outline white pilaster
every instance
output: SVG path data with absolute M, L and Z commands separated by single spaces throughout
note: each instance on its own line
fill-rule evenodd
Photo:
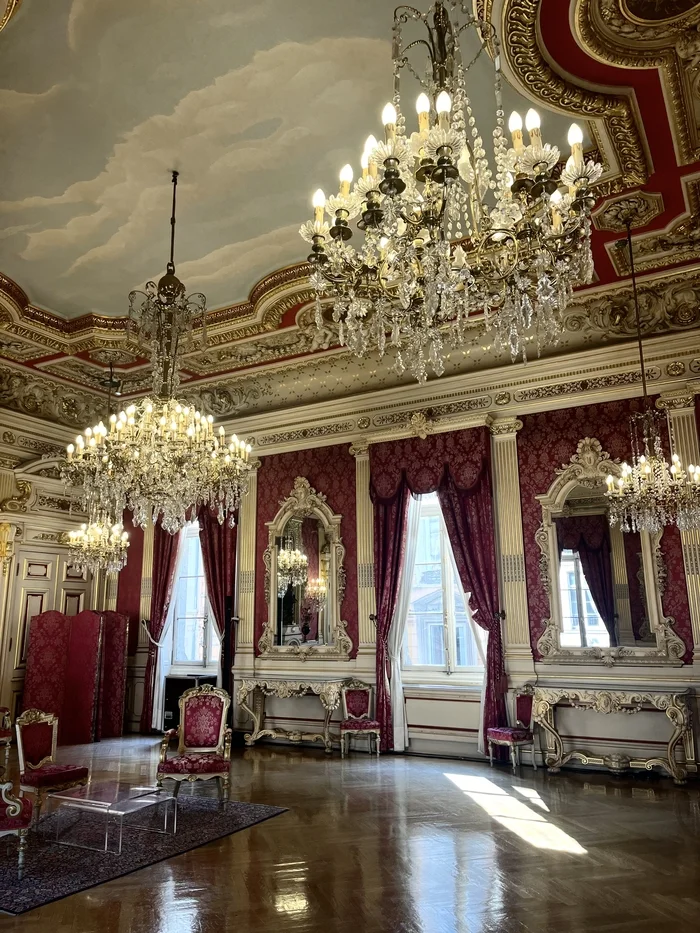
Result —
M 359 636 L 360 648 L 370 646 L 374 649 L 376 641 L 376 628 L 370 616 L 376 614 L 376 601 L 374 581 L 373 525 L 374 521 L 373 505 L 370 496 L 370 468 L 368 444 L 364 441 L 356 441 L 350 448 L 350 453 L 354 455 L 356 463 L 356 515 L 357 561 Z
M 535 671 L 531 650 L 525 567 L 517 446 L 517 433 L 522 427 L 522 421 L 511 418 L 492 422 L 490 429 L 492 437 L 492 466 L 494 497 L 497 558 L 502 607 L 505 611 L 503 633 L 506 667 L 510 677 L 518 680 L 525 679 Z
M 238 548 L 238 560 L 239 572 L 237 592 L 238 596 L 238 617 L 239 615 L 237 650 L 253 647 L 254 635 L 255 589 L 256 577 L 256 535 L 257 513 L 257 467 L 250 474 L 247 492 L 241 502 L 239 525 Z

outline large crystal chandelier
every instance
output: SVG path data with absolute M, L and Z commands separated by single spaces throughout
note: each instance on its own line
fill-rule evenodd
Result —
M 80 529 L 68 531 L 68 540 L 69 550 L 68 561 L 70 565 L 82 571 L 88 570 L 94 573 L 100 569 L 110 572 L 118 572 L 127 564 L 127 551 L 129 544 L 129 534 L 124 531 L 121 523 L 110 523 L 106 516 L 100 516 L 94 521 L 82 524 Z
M 277 557 L 278 596 L 282 597 L 286 594 L 288 587 L 306 586 L 308 576 L 308 557 L 299 548 L 295 547 L 292 539 L 288 538 L 283 548 L 279 550 Z
M 325 606 L 327 598 L 327 586 L 325 580 L 321 577 L 308 580 L 305 588 L 304 601 L 312 612 L 318 613 Z
M 474 316 L 483 315 L 498 349 L 509 348 L 513 359 L 526 358 L 528 343 L 540 347 L 556 342 L 561 328 L 561 313 L 570 300 L 573 285 L 591 281 L 590 211 L 594 204 L 589 188 L 603 173 L 600 164 L 584 161 L 581 129 L 574 124 L 569 131 L 570 156 L 561 174 L 559 148 L 543 141 L 538 114 L 532 109 L 526 114 L 527 146 L 523 137 L 521 116 L 514 112 L 509 123 L 512 146 L 507 143 L 502 102 L 499 43 L 492 25 L 469 14 L 463 1 L 434 2 L 427 14 L 403 5 L 394 12 L 393 45 L 394 97 L 383 110 L 384 143 L 369 136 L 361 161 L 362 175 L 352 188 L 353 170 L 348 164 L 341 170 L 339 193 L 328 198 L 319 189 L 313 197 L 314 219 L 301 226 L 300 235 L 311 244 L 312 284 L 316 291 L 316 325 L 324 329 L 323 302 L 330 302 L 340 342 L 360 357 L 394 347 L 396 372 L 409 368 L 420 383 L 426 381 L 428 366 L 440 376 L 448 349 L 463 345 Z M 476 34 L 482 50 L 493 52 L 495 103 L 492 161 L 488 159 L 483 138 L 476 125 L 466 75 L 477 57 L 465 65 L 460 47 L 469 31 Z M 418 130 L 408 135 L 402 106 L 400 78 L 406 68 L 423 87 L 417 101 Z M 410 20 L 424 25 L 429 37 L 405 42 L 402 29 Z M 417 47 L 429 50 L 424 72 L 411 65 L 408 52 Z M 355 221 L 363 241 L 354 249 L 350 222 Z
M 627 244 L 629 253 L 644 402 L 644 411 L 631 415 L 630 422 L 632 464 L 622 463 L 620 476 L 616 479 L 610 474 L 607 478 L 607 497 L 609 501 L 609 517 L 612 525 L 619 523 L 622 532 L 646 532 L 656 535 L 664 526 L 675 524 L 682 531 L 700 528 L 700 467 L 692 464 L 685 471 L 678 455 L 672 452 L 670 465 L 665 456 L 663 440 L 665 416 L 654 409 L 648 396 L 635 268 L 631 237 L 631 225 L 627 221 Z
M 215 432 L 212 417 L 201 414 L 194 406 L 176 397 L 183 340 L 198 319 L 203 327 L 207 301 L 202 294 L 186 295 L 185 287 L 175 275 L 174 250 L 176 194 L 178 173 L 173 172 L 170 256 L 166 273 L 157 284 L 148 282 L 145 290 L 130 293 L 129 317 L 136 320 L 140 335 L 150 343 L 153 372 L 153 394 L 110 416 L 108 426 L 101 421 L 76 438 L 76 444 L 67 447 L 66 481 L 78 490 L 84 506 L 90 514 L 97 510 L 119 517 L 127 507 L 132 511 L 134 524 L 145 527 L 149 521 L 159 521 L 165 530 L 175 534 L 201 504 L 216 511 L 220 524 L 227 518 L 233 525 L 235 510 L 247 488 L 251 447 L 233 433 L 227 441 L 223 426 Z

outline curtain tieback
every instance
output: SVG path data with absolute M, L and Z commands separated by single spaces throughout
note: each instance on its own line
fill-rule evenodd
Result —
M 143 628 L 149 640 L 154 647 L 160 648 L 163 646 L 165 639 L 161 641 L 156 641 L 152 636 L 148 628 L 147 621 L 141 618 L 140 624 Z

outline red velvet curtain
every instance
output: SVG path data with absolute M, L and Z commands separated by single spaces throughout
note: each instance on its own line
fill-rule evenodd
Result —
M 301 533 L 302 551 L 306 554 L 308 561 L 308 580 L 318 579 L 320 574 L 319 559 L 319 546 L 318 523 L 316 519 L 308 517 L 303 519 Z M 316 640 L 318 633 L 318 612 L 305 605 L 302 611 L 309 623 L 308 640 Z
M 485 457 L 481 473 L 475 484 L 468 488 L 457 486 L 447 465 L 437 493 L 464 593 L 469 593 L 469 602 L 475 622 L 488 633 L 486 661 L 483 723 L 484 740 L 488 728 L 503 725 L 507 722 L 505 695 L 507 687 L 503 656 L 495 543 L 489 457 Z
M 393 749 L 393 736 L 388 664 L 388 635 L 397 603 L 401 573 L 405 548 L 410 492 L 408 484 L 404 475 L 393 495 L 380 496 L 372 484 L 370 491 L 374 507 L 374 571 L 375 575 L 377 640 L 376 649 L 376 717 L 381 726 L 381 750 L 386 751 Z
M 232 606 L 234 597 L 237 536 L 237 525 L 230 527 L 228 519 L 220 524 L 216 515 L 207 508 L 202 507 L 198 515 L 200 541 L 209 602 L 213 612 L 218 632 L 222 642 L 222 687 L 230 694 L 231 680 L 230 666 L 233 660 L 235 645 L 235 632 L 229 632 L 230 646 L 230 659 L 226 661 L 223 654 L 227 600 Z
M 162 635 L 171 599 L 177 560 L 180 533 L 173 535 L 166 533 L 158 523 L 154 529 L 154 537 L 152 577 L 151 617 L 148 623 L 148 631 L 153 641 L 149 640 L 148 657 L 145 675 L 144 694 L 140 727 L 141 733 L 150 733 L 152 729 L 153 704 L 158 650 L 156 643 Z
M 557 541 L 560 555 L 564 549 L 575 551 L 579 554 L 582 570 L 596 608 L 609 634 L 611 647 L 618 645 L 615 624 L 615 607 L 611 552 L 608 521 L 606 515 L 589 515 L 587 516 L 567 516 L 556 519 L 557 531 Z

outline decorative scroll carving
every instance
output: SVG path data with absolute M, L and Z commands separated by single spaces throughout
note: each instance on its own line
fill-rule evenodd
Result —
M 608 200 L 591 215 L 594 227 L 600 231 L 625 232 L 628 218 L 632 229 L 646 227 L 653 219 L 664 212 L 663 195 L 642 191 Z
M 24 480 L 16 480 L 17 493 L 0 501 L 0 512 L 12 512 L 23 513 L 27 511 L 27 505 L 32 493 L 32 484 Z

